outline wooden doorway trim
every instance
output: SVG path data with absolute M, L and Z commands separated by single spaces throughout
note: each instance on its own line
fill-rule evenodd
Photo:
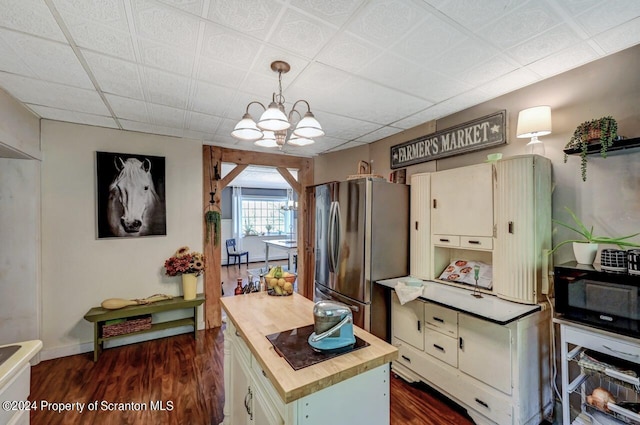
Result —
M 297 226 L 298 264 L 298 292 L 309 299 L 313 299 L 313 279 L 309 280 L 310 271 L 308 262 L 310 245 L 308 228 L 309 207 L 307 200 L 306 188 L 313 184 L 313 159 L 280 154 L 265 153 L 230 149 L 214 146 L 204 145 L 203 150 L 203 206 L 205 211 L 210 209 L 221 212 L 221 192 L 229 183 L 249 165 L 258 165 L 276 167 L 280 173 L 296 192 L 298 197 Z M 205 311 L 205 328 L 221 327 L 221 250 L 222 240 L 217 246 L 212 238 L 206 241 L 206 226 L 203 213 L 203 244 L 208 266 L 204 275 Z M 224 179 L 219 176 L 223 162 L 236 164 L 235 168 Z M 298 180 L 296 181 L 287 169 L 298 169 Z

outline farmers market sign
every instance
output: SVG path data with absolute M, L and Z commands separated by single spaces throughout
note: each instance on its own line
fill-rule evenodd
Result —
M 391 147 L 390 155 L 391 170 L 411 165 L 482 149 L 499 145 L 506 143 L 506 110 L 487 116 L 432 134 L 420 137 Z

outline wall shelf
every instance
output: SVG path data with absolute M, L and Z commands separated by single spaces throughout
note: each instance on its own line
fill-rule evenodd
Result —
M 614 140 L 612 146 L 608 148 L 607 152 L 611 152 L 615 151 L 628 149 L 640 147 L 640 137 L 628 139 Z M 600 150 L 600 143 L 593 143 L 588 146 L 587 151 L 587 155 L 599 154 Z M 564 153 L 568 155 L 580 155 L 580 149 L 574 148 L 569 149 L 563 149 Z

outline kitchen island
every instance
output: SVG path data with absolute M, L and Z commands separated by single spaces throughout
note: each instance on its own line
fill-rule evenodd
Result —
M 223 308 L 227 315 L 224 350 L 225 389 L 224 424 L 284 424 L 289 425 L 306 424 L 389 424 L 390 375 L 389 363 L 397 358 L 398 350 L 392 346 L 354 325 L 355 335 L 369 345 L 296 370 L 277 352 L 267 336 L 313 324 L 313 302 L 295 292 L 292 296 L 270 296 L 265 292 L 237 296 L 221 298 Z

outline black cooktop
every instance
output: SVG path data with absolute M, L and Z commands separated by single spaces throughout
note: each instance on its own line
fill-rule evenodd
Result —
M 287 361 L 294 370 L 298 370 L 358 349 L 368 346 L 370 344 L 355 335 L 356 342 L 353 347 L 346 347 L 341 350 L 321 353 L 314 350 L 308 343 L 308 339 L 314 330 L 314 324 L 306 326 L 268 335 L 266 337 L 273 345 L 277 353 Z

